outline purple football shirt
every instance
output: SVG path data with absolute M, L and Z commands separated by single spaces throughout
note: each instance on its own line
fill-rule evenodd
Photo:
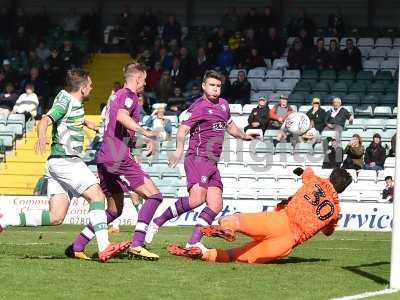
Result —
M 99 163 L 106 162 L 127 160 L 131 158 L 130 151 L 130 147 L 133 145 L 135 137 L 135 133 L 125 128 L 116 120 L 118 109 L 126 109 L 129 113 L 130 117 L 138 123 L 140 120 L 140 106 L 138 102 L 138 96 L 128 88 L 122 88 L 115 93 L 114 97 L 109 104 L 106 112 L 104 137 L 100 148 L 97 153 L 96 161 Z
M 202 96 L 193 103 L 189 108 L 187 112 L 186 119 L 181 123 L 190 127 L 190 135 L 189 146 L 186 156 L 193 155 L 208 158 L 214 160 L 218 160 L 221 154 L 225 131 L 227 124 L 231 121 L 231 117 L 229 107 L 229 103 L 224 99 L 220 98 L 214 104 Z

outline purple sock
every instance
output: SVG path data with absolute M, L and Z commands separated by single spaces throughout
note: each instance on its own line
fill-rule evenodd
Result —
M 160 227 L 166 222 L 171 219 L 180 215 L 192 209 L 190 206 L 189 201 L 189 197 L 179 197 L 177 201 L 171 206 L 166 209 L 159 217 L 155 218 L 153 222 Z
M 162 201 L 162 194 L 158 193 L 149 197 L 145 199 L 144 203 L 140 209 L 138 215 L 138 221 L 136 225 L 132 240 L 131 247 L 144 246 L 144 241 L 148 226 L 152 219 L 159 205 Z
M 75 252 L 79 252 L 84 250 L 86 246 L 95 236 L 94 229 L 93 231 L 93 226 L 89 223 L 80 233 L 77 237 L 73 243 L 73 249 Z M 117 218 L 118 218 L 120 214 L 111 211 L 107 209 L 105 212 L 106 214 L 107 220 L 107 224 L 111 223 L 113 221 Z
M 192 234 L 191 238 L 188 243 L 190 244 L 194 244 L 201 241 L 202 235 L 200 231 L 201 227 L 206 226 L 211 224 L 215 218 L 217 214 L 212 210 L 208 207 L 206 206 L 202 211 L 199 216 L 197 223 L 194 228 Z

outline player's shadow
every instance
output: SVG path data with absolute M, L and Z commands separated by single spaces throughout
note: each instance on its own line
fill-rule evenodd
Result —
M 379 284 L 389 284 L 389 281 L 386 279 L 376 275 L 370 272 L 365 271 L 360 268 L 362 268 L 375 267 L 383 265 L 387 265 L 391 263 L 388 262 L 375 262 L 375 263 L 359 265 L 357 266 L 348 266 L 340 267 L 343 269 L 351 272 L 356 274 L 374 281 L 375 282 Z
M 293 257 L 288 257 L 290 258 L 282 259 L 268 263 L 269 264 L 288 264 L 305 263 L 311 263 L 318 262 L 329 261 L 329 259 L 315 258 L 311 258 Z

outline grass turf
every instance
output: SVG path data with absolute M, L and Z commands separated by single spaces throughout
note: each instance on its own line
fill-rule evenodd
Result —
M 175 242 L 184 243 L 190 233 L 191 228 L 162 228 L 155 239 L 152 250 L 162 256 L 158 262 L 152 262 L 122 259 L 113 259 L 106 263 L 90 262 L 69 259 L 64 256 L 64 249 L 73 239 L 81 227 L 68 225 L 66 226 L 34 228 L 13 228 L 0 235 L 0 299 L 136 299 L 308 299 L 326 299 L 384 289 L 388 284 L 390 265 L 390 233 L 366 232 L 337 232 L 330 237 L 319 235 L 294 250 L 288 258 L 271 264 L 262 265 L 206 263 L 168 255 L 165 250 L 165 244 Z M 228 247 L 244 243 L 247 239 L 243 237 L 231 244 L 217 239 L 204 239 L 204 243 L 208 246 Z M 122 233 L 110 236 L 112 240 L 130 239 L 130 228 L 122 226 Z M 400 299 L 400 293 L 377 297 L 377 299 Z M 96 251 L 95 243 L 91 243 L 87 252 L 92 253 Z

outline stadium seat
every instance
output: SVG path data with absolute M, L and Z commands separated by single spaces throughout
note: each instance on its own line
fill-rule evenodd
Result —
M 375 47 L 390 47 L 391 49 L 392 45 L 392 39 L 389 37 L 380 37 L 376 39 L 375 43 Z
M 339 71 L 337 75 L 337 78 L 338 82 L 345 82 L 350 83 L 354 81 L 355 77 L 355 76 L 354 72 L 348 71 Z
M 372 59 L 382 62 L 385 59 L 386 55 L 390 50 L 389 48 L 385 47 L 378 47 L 380 48 L 375 48 L 370 50 L 369 53 L 369 58 Z
M 288 168 L 305 167 L 306 157 L 307 157 L 306 153 L 302 153 L 304 152 L 300 153 L 295 153 L 292 155 L 288 155 L 286 159 L 285 160 L 285 167 Z
M 392 78 L 392 73 L 391 71 L 387 71 L 379 70 L 375 75 L 375 83 L 383 84 L 384 83 L 378 81 L 383 81 L 388 82 L 392 81 L 393 77 Z
M 317 143 L 316 145 L 315 143 L 313 150 L 313 154 L 317 155 L 325 153 L 324 152 L 324 151 L 322 143 Z M 321 133 L 325 133 L 323 132 L 330 134 L 327 136 L 332 137 L 334 134 L 334 130 L 332 133 L 329 131 L 324 131 Z
M 372 71 L 374 74 L 379 70 L 380 66 L 380 62 L 376 60 L 366 60 L 365 62 L 364 60 L 363 67 L 364 71 Z
M 320 92 L 329 93 L 330 91 L 330 87 L 328 83 L 323 81 L 321 81 L 317 83 L 312 87 L 313 92 Z
M 378 93 L 383 94 L 385 90 L 385 87 L 383 83 L 379 82 L 376 82 L 367 86 L 367 93 Z M 377 74 L 379 74 L 378 72 Z
M 365 94 L 366 89 L 366 85 L 361 81 L 358 81 L 351 84 L 348 89 L 348 93 L 351 94 Z
M 279 131 L 280 130 L 267 129 L 265 132 L 264 137 L 267 138 L 271 139 L 276 137 L 278 135 Z
M 400 48 L 395 48 L 391 49 L 387 55 L 388 59 L 391 60 L 397 60 L 399 58 Z
M 242 105 L 240 104 L 229 104 L 230 113 L 234 115 L 241 115 L 243 111 L 242 110 Z
M 330 80 L 335 81 L 336 79 L 336 71 L 332 70 L 322 70 L 320 74 L 320 80 Z
M 346 189 L 344 192 L 339 195 L 339 198 L 344 202 L 359 202 L 360 199 L 359 192 L 355 191 L 351 191 L 350 189 Z
M 353 120 L 353 124 L 347 124 L 346 127 L 347 130 L 351 129 L 355 130 L 358 129 L 365 130 L 365 128 L 367 125 L 367 124 L 370 119 L 364 118 L 356 118 Z
M 272 66 L 272 69 L 279 70 L 283 70 L 288 68 L 288 64 L 287 59 L 275 59 Z
M 251 113 L 253 109 L 257 107 L 257 105 L 253 104 L 245 104 L 243 107 L 243 114 L 249 114 Z
M 281 91 L 283 92 L 290 91 L 288 92 L 292 91 L 296 83 L 295 83 L 291 81 L 285 80 L 287 81 L 280 81 L 276 83 L 275 88 L 278 92 Z
M 398 64 L 398 60 L 386 60 L 381 63 L 381 70 L 384 71 L 390 71 L 393 76 L 396 70 L 397 70 L 399 65 Z
M 369 57 L 369 55 L 370 51 L 374 48 L 370 47 L 360 47 L 359 49 L 361 53 L 362 57 L 362 59 L 365 59 Z
M 342 98 L 343 102 L 344 103 L 350 105 L 354 105 L 356 106 L 360 104 L 360 96 L 357 94 L 349 94 L 347 95 L 346 95 Z
M 374 39 L 372 38 L 359 38 L 357 42 L 357 47 L 374 47 Z
M 371 71 L 361 71 L 357 73 L 356 78 L 357 81 L 368 81 L 372 82 L 374 78 L 374 73 Z
M 376 105 L 378 104 L 381 97 L 379 97 L 375 94 L 368 94 L 361 98 L 361 105 Z
M 341 81 L 336 83 L 331 87 L 331 93 L 333 94 L 338 93 L 342 93 L 347 94 L 348 88 L 347 82 Z
M 274 152 L 274 145 L 269 141 L 258 141 L 257 139 L 257 142 L 254 147 L 255 154 L 256 153 L 268 153 L 273 154 Z M 272 137 L 276 137 L 277 132 L 276 134 Z M 267 130 L 266 133 L 269 131 L 271 130 Z
M 232 119 L 238 127 L 242 129 L 246 126 L 248 125 L 248 117 L 246 116 L 235 116 L 233 117 L 232 118 Z
M 170 120 L 172 125 L 174 126 L 178 126 L 179 122 L 178 121 L 178 117 L 176 116 L 171 115 L 167 115 L 166 117 L 165 115 L 165 118 Z
M 374 110 L 374 114 L 375 118 L 377 116 L 383 117 L 390 118 L 392 114 L 392 110 L 390 106 L 376 106 Z
M 282 72 L 283 71 L 274 69 L 272 70 L 268 70 L 266 76 L 266 78 L 271 79 L 277 79 L 281 80 L 282 76 Z
M 303 105 L 301 106 L 300 106 L 298 111 L 302 113 L 306 113 L 313 107 L 310 105 Z
M 300 79 L 301 77 L 301 75 L 300 70 L 285 70 L 283 76 L 284 79 Z
M 257 80 L 253 86 L 252 85 L 253 90 L 258 91 L 269 92 L 271 93 L 275 91 L 275 81 L 266 79 L 267 80 Z
M 397 95 L 394 93 L 388 93 L 382 97 L 380 101 L 380 104 L 385 105 L 393 106 L 397 104 Z M 393 115 L 396 115 L 394 111 L 393 110 Z M 397 114 L 397 111 L 396 112 Z
M 282 142 L 277 144 L 275 149 L 275 153 L 288 153 L 292 154 L 293 152 L 293 147 L 291 143 L 288 143 Z
M 309 83 L 302 80 L 296 84 L 296 85 L 293 92 L 300 93 L 309 93 L 311 90 L 310 84 Z
M 266 76 L 266 68 L 265 68 L 261 67 L 263 68 L 258 68 L 250 69 L 247 76 L 248 80 L 253 79 L 264 79 Z
M 305 70 L 304 70 L 302 75 L 302 79 L 309 80 L 319 80 L 319 74 L 317 70 L 311 69 L 307 69 Z
M 385 89 L 385 93 L 388 94 L 397 94 L 398 89 L 398 85 L 397 81 L 393 82 L 386 82 Z
M 386 130 L 391 129 L 396 129 L 397 127 L 397 120 L 395 119 L 387 119 L 385 123 L 385 128 Z
M 304 94 L 300 93 L 291 93 L 289 96 L 288 102 L 290 103 L 300 105 L 298 104 L 303 104 L 305 100 Z
M 313 151 L 312 145 L 307 143 L 297 143 L 294 148 L 294 154 L 303 153 L 312 153 Z

